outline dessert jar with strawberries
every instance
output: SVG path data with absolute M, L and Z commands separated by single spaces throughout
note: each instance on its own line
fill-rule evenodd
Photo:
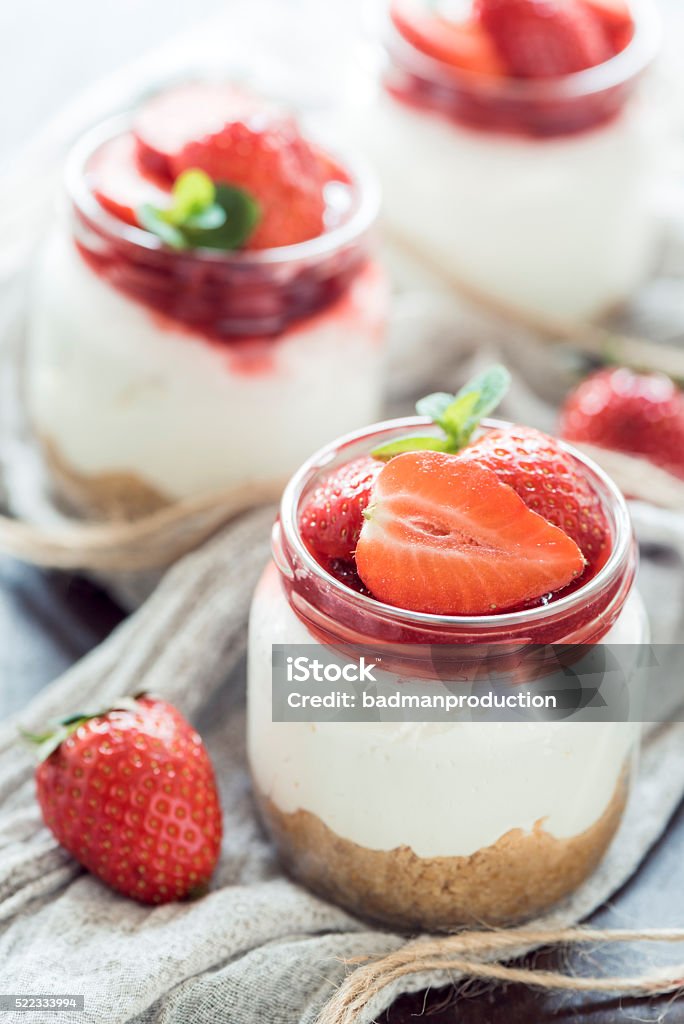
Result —
M 273 558 L 257 589 L 251 614 L 248 707 L 249 755 L 256 796 L 264 821 L 291 873 L 317 892 L 358 913 L 398 927 L 444 929 L 466 924 L 505 924 L 536 915 L 566 897 L 592 873 L 612 841 L 625 807 L 640 727 L 631 721 L 380 721 L 272 721 L 272 644 L 318 645 L 342 655 L 374 650 L 397 687 L 430 685 L 436 674 L 454 691 L 482 670 L 485 652 L 509 651 L 552 645 L 640 644 L 648 639 L 644 608 L 634 587 L 635 545 L 625 501 L 603 471 L 562 443 L 533 429 L 476 418 L 491 407 L 476 386 L 452 403 L 442 394 L 420 408 L 429 415 L 384 423 L 346 437 L 313 456 L 288 483 L 274 531 Z M 447 652 L 454 674 L 445 677 L 440 651 Z
M 395 0 L 387 33 L 385 69 L 377 97 L 363 119 L 367 149 L 379 173 L 384 191 L 383 215 L 399 249 L 436 271 L 437 277 L 521 314 L 572 319 L 595 318 L 623 302 L 656 265 L 660 236 L 656 200 L 662 156 L 658 105 L 641 86 L 660 44 L 657 14 L 648 0 L 467 0 L 460 4 Z
M 380 197 L 373 176 L 350 155 L 333 153 L 304 137 L 292 117 L 262 100 L 225 84 L 197 83 L 166 90 L 133 113 L 98 127 L 76 145 L 67 162 L 65 197 L 58 221 L 43 243 L 35 279 L 28 341 L 26 398 L 31 425 L 41 441 L 57 493 L 80 512 L 133 516 L 212 489 L 236 489 L 248 500 L 277 490 L 312 448 L 379 415 L 386 293 L 382 272 L 374 259 L 371 235 Z

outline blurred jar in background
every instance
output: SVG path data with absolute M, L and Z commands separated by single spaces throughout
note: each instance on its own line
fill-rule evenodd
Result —
M 291 116 L 278 114 L 274 127 L 269 127 L 271 114 L 250 100 L 244 111 L 234 89 L 223 84 L 193 83 L 160 94 L 140 112 L 101 125 L 76 145 L 68 160 L 63 208 L 41 250 L 34 286 L 27 361 L 27 406 L 32 426 L 42 443 L 56 492 L 71 507 L 82 513 L 132 516 L 214 488 L 276 490 L 313 447 L 378 416 L 381 397 L 387 288 L 373 254 L 372 232 L 380 197 L 374 178 L 352 155 L 332 153 L 304 140 Z M 174 248 L 140 222 L 141 203 L 168 206 L 178 172 L 196 164 L 215 179 L 229 178 L 232 166 L 252 179 L 271 221 L 258 223 L 259 244 L 229 251 L 200 245 Z M 280 242 L 292 228 L 304 190 L 298 169 L 316 159 L 323 175 L 321 215 L 316 232 L 293 242 Z
M 386 63 L 377 101 L 362 120 L 365 144 L 379 171 L 384 193 L 384 215 L 393 238 L 421 260 L 469 288 L 526 313 L 582 319 L 596 317 L 623 301 L 653 268 L 660 240 L 654 200 L 659 152 L 658 116 L 641 81 L 659 49 L 659 19 L 649 0 L 623 6 L 592 0 L 577 1 L 605 13 L 606 61 L 566 74 L 549 75 L 548 49 L 523 34 L 522 67 L 513 52 L 504 57 L 474 13 L 470 0 L 456 6 L 460 22 L 450 20 L 455 5 L 428 6 L 421 0 L 395 1 L 385 39 Z

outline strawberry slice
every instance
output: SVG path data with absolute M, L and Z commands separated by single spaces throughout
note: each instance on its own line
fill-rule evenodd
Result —
M 599 65 L 613 56 L 608 36 L 599 18 L 579 0 L 476 0 L 476 13 L 493 42 L 510 75 L 525 78 L 544 78 L 565 75 Z
M 428 450 L 399 455 L 387 463 L 375 482 L 373 496 L 355 553 L 359 576 L 377 600 L 418 612 L 455 615 L 481 615 L 515 609 L 527 602 L 564 588 L 583 573 L 584 559 L 577 545 L 562 531 L 529 509 L 512 488 L 501 482 L 493 471 L 454 456 Z
M 422 0 L 394 0 L 391 9 L 391 18 L 401 35 L 415 47 L 427 55 L 457 68 L 493 75 L 505 75 L 505 67 L 491 40 L 480 24 L 473 19 L 456 21 L 430 12 Z
M 87 170 L 89 183 L 93 193 L 100 204 L 116 217 L 125 222 L 137 226 L 138 222 L 135 211 L 146 202 L 158 207 L 168 205 L 171 190 L 158 180 L 141 172 L 137 161 L 135 140 L 131 134 L 124 134 L 105 143 L 92 155 Z
M 263 107 L 262 103 L 248 93 L 228 83 L 199 81 L 184 84 L 157 94 L 141 107 L 134 120 L 133 131 L 137 141 L 139 158 L 142 165 L 152 173 L 172 178 L 172 162 L 188 143 L 219 131 L 228 122 L 251 114 Z
M 622 51 L 630 42 L 634 33 L 634 23 L 628 3 L 624 0 L 582 0 L 583 4 L 600 20 L 611 42 L 613 51 L 616 54 Z

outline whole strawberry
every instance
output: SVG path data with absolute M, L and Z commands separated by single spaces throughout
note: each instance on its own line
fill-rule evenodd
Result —
M 441 12 L 438 5 L 422 0 L 391 0 L 390 16 L 399 33 L 415 47 L 430 56 L 454 67 L 490 75 L 504 75 L 506 71 L 492 41 L 477 19 L 454 16 Z
M 75 715 L 63 721 L 54 732 L 33 739 L 45 744 L 48 754 L 36 770 L 37 795 L 45 823 L 55 838 L 86 868 L 116 890 L 143 903 L 158 904 L 180 899 L 208 883 L 218 860 L 222 833 L 221 814 L 212 765 L 201 739 L 175 707 L 161 700 L 145 696 L 137 699 L 125 698 L 113 709 L 91 716 Z
M 578 0 L 476 0 L 475 10 L 482 24 L 494 43 L 511 76 L 527 78 L 542 78 L 566 75 L 599 65 L 614 55 L 607 34 L 602 23 L 595 13 Z
M 314 491 L 306 503 L 300 517 L 300 530 L 305 543 L 317 557 L 348 560 L 353 558 L 363 523 L 363 513 L 368 505 L 374 483 L 384 464 L 368 456 L 349 462 L 327 476 Z
M 600 499 L 574 458 L 553 438 L 533 428 L 522 426 L 512 426 L 490 431 L 463 451 L 461 458 L 471 460 L 494 471 L 499 479 L 513 488 L 529 508 L 560 529 L 578 545 L 592 572 L 601 567 L 609 550 L 609 532 Z
M 599 371 L 586 379 L 567 399 L 561 414 L 560 431 L 565 438 L 643 457 L 684 480 L 684 395 L 667 376 L 652 374 L 638 374 L 624 368 Z

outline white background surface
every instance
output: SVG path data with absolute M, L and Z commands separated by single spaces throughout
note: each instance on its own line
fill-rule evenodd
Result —
M 9 158 L 16 147 L 26 140 L 81 89 L 152 48 L 155 44 L 194 26 L 200 20 L 232 5 L 231 0 L 0 0 L 0 39 L 2 43 L 2 59 L 0 63 L 0 167 Z

